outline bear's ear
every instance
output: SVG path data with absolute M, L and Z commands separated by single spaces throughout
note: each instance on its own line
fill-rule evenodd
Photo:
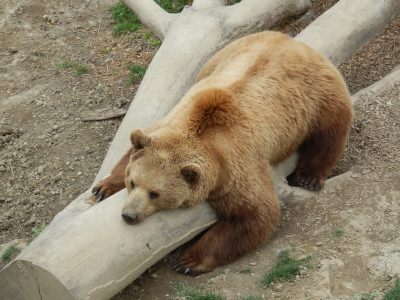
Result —
M 180 168 L 181 173 L 186 182 L 192 185 L 196 184 L 199 180 L 201 171 L 199 166 L 196 164 L 192 163 L 188 163 Z
M 235 103 L 235 99 L 233 97 L 228 91 L 220 89 L 213 88 L 201 92 L 193 98 L 194 106 L 189 116 L 189 131 L 198 136 L 202 134 L 206 129 L 218 126 L 230 127 L 240 119 L 240 112 Z
M 150 143 L 151 142 L 151 138 L 150 137 L 145 135 L 141 130 L 137 129 L 132 132 L 130 137 L 131 141 L 132 144 L 136 151 L 144 148 L 147 147 Z

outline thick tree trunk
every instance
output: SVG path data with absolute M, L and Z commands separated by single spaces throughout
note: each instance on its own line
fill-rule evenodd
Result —
M 206 203 L 195 208 L 160 212 L 150 217 L 143 223 L 133 226 L 125 225 L 120 214 L 126 194 L 125 190 L 90 208 L 84 201 L 90 192 L 83 194 L 58 215 L 39 237 L 35 240 L 10 264 L 0 272 L 0 299 L 105 299 L 112 296 L 140 275 L 149 267 L 178 246 L 186 242 L 215 222 L 215 215 Z M 236 7 L 222 7 L 221 1 L 213 0 L 207 1 L 194 1 L 194 7 L 186 9 L 179 15 L 163 15 L 161 25 L 156 31 L 159 36 L 164 38 L 164 42 L 151 64 L 132 104 L 113 142 L 95 181 L 108 174 L 113 166 L 129 145 L 129 133 L 134 128 L 143 128 L 166 114 L 177 102 L 190 85 L 198 69 L 211 54 L 231 40 L 246 32 L 262 28 L 269 22 L 272 26 L 284 17 L 302 12 L 308 6 L 306 1 L 245 0 Z M 400 9 L 399 0 L 343 0 L 307 28 L 297 39 L 319 50 L 339 64 L 383 27 Z M 292 170 L 295 159 L 294 155 L 289 161 L 275 170 L 277 183 Z M 142 6 L 142 20 L 150 26 L 157 26 L 145 19 L 151 16 Z M 139 1 L 133 1 L 128 3 L 134 9 Z M 247 20 L 240 20 L 240 8 Z M 287 192 L 295 191 L 278 183 Z M 262 22 L 258 21 L 260 17 L 267 18 Z M 325 44 L 334 45 L 324 48 Z M 224 14 L 223 9 L 230 12 Z M 269 10 L 265 3 L 269 3 Z

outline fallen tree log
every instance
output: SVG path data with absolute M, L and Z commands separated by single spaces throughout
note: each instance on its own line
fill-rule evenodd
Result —
M 150 217 L 140 225 L 131 226 L 125 225 L 120 215 L 126 191 L 122 191 L 107 200 L 88 209 L 89 205 L 83 201 L 88 197 L 89 191 L 83 194 L 58 215 L 39 237 L 35 240 L 11 263 L 0 274 L 0 299 L 105 299 L 112 296 L 140 275 L 150 266 L 174 249 L 192 238 L 215 222 L 214 214 L 207 204 L 194 208 L 160 212 Z M 163 25 L 158 33 L 164 36 L 164 42 L 150 66 L 135 98 L 113 142 L 95 181 L 108 174 L 115 163 L 129 146 L 129 132 L 134 128 L 143 128 L 164 115 L 174 106 L 191 83 L 199 67 L 207 57 L 236 36 L 223 33 L 224 29 L 211 22 L 213 7 L 207 5 L 216 5 L 214 9 L 225 9 L 219 1 L 204 1 L 195 1 L 192 9 L 186 9 L 181 16 L 167 16 L 168 29 Z M 348 48 L 355 50 L 382 28 L 400 9 L 399 1 L 353 0 L 343 0 L 308 27 L 297 39 L 310 45 L 329 57 L 335 57 L 334 63 L 338 64 L 350 55 Z M 290 172 L 295 161 L 295 156 L 276 169 L 276 181 L 282 182 L 282 178 Z M 255 19 L 236 28 L 238 36 L 247 30 L 245 24 L 257 23 L 254 27 L 261 28 Z M 276 9 L 275 2 L 288 4 L 289 1 L 248 1 L 241 5 L 268 2 Z M 285 192 L 301 196 L 306 194 L 283 185 L 277 185 L 283 187 Z M 371 27 L 371 17 L 382 19 Z M 206 44 L 195 50 L 193 45 L 201 42 Z M 317 24 L 326 24 L 324 20 L 331 20 L 329 26 L 323 27 Z M 328 42 L 334 44 L 334 48 L 321 46 Z M 337 35 L 328 35 L 334 31 L 342 32 Z M 193 30 L 206 31 L 200 34 L 189 30 Z M 197 24 L 198 27 L 192 28 L 190 23 Z M 217 29 L 217 34 L 208 32 Z M 260 11 L 253 14 L 260 17 Z M 175 67 L 170 64 L 176 62 Z

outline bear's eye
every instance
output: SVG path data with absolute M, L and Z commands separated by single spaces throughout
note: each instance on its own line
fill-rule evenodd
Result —
M 135 188 L 135 185 L 133 181 L 130 181 L 130 188 L 133 189 Z
M 149 192 L 149 195 L 150 199 L 155 199 L 159 197 L 159 194 L 156 192 L 153 191 Z

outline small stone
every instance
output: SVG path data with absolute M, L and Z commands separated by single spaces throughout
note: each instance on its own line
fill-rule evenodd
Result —
M 57 19 L 53 16 L 49 18 L 49 20 L 52 25 L 55 25 L 57 23 Z
M 36 218 L 33 214 L 30 219 L 24 223 L 25 226 L 29 226 L 34 224 L 35 222 L 36 224 Z
M 65 163 L 68 167 L 71 163 L 70 161 L 66 161 Z
M 82 173 L 83 172 L 79 171 L 77 173 L 78 176 L 82 175 Z
M 318 242 L 317 241 L 316 246 L 323 246 L 323 243 L 322 242 Z
M 154 273 L 149 276 L 155 279 L 159 277 L 157 273 Z
M 52 126 L 53 130 L 56 130 L 60 127 L 58 125 L 54 125 Z
M 45 21 L 49 20 L 48 19 L 48 14 L 47 16 L 46 14 L 42 16 L 42 19 Z
M 255 262 L 250 262 L 249 265 L 252 266 L 256 266 L 258 264 Z
M 42 165 L 40 166 L 39 166 L 37 170 L 38 174 L 44 173 L 43 172 L 45 167 Z

